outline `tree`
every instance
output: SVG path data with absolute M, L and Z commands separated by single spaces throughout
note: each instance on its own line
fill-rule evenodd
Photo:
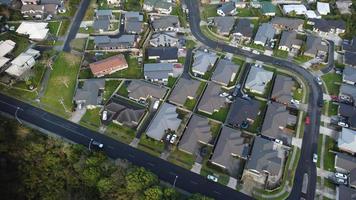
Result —
M 158 178 L 151 172 L 145 170 L 144 168 L 140 167 L 139 168 L 135 168 L 131 171 L 127 173 L 126 177 L 125 177 L 127 185 L 126 187 L 129 193 L 135 193 L 139 191 L 142 191 L 147 188 L 158 183 Z
M 171 188 L 164 188 L 163 192 L 163 196 L 165 200 L 177 200 L 179 198 L 179 194 L 175 189 Z
M 145 200 L 161 200 L 163 196 L 163 194 L 162 190 L 159 186 L 155 186 L 150 188 L 149 188 L 144 191 Z
M 191 196 L 188 200 L 214 200 L 211 198 L 207 197 L 200 194 L 195 194 Z

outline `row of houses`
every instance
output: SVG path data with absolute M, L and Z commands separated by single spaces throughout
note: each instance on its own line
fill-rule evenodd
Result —
M 22 3 L 21 12 L 22 13 L 24 18 L 31 19 L 43 19 L 47 17 L 51 18 L 59 13 L 65 13 L 66 9 L 63 1 L 61 0 L 21 0 Z

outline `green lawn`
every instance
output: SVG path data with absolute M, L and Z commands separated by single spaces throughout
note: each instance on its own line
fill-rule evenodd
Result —
M 148 137 L 147 135 L 143 135 L 140 140 L 139 145 L 138 143 L 138 148 L 151 154 L 155 156 L 159 156 L 164 150 L 164 146 L 163 142 L 157 141 L 153 139 Z
M 186 40 L 186 41 L 185 45 L 187 49 L 191 49 L 195 48 L 196 44 L 196 42 L 192 40 Z
M 169 75 L 168 81 L 166 86 L 172 88 L 173 88 L 173 87 L 175 84 L 178 78 L 176 77 L 177 78 L 170 76 Z
M 336 145 L 336 141 L 332 138 L 328 136 L 326 136 L 325 146 L 324 159 L 324 169 L 330 171 L 335 171 L 334 165 L 335 163 L 335 154 L 331 152 L 328 151 L 331 150 L 336 150 L 337 146 Z
M 177 149 L 174 149 L 170 154 L 167 160 L 172 163 L 174 164 L 182 167 L 189 170 L 191 169 L 195 161 L 195 156 L 192 155 L 184 152 Z
M 217 13 L 217 5 L 211 4 L 207 5 L 204 5 L 201 13 L 201 17 L 204 21 L 205 20 L 210 17 L 213 17 L 218 16 Z
M 259 9 L 253 8 L 238 8 L 237 11 L 238 11 L 237 16 L 242 17 L 249 17 L 260 16 L 261 14 Z
M 80 124 L 82 125 L 89 128 L 95 130 L 99 130 L 97 129 L 101 126 L 100 113 L 100 108 L 97 108 L 93 109 L 87 109 L 86 112 L 82 118 L 81 117 Z
M 70 43 L 70 47 L 74 50 L 82 52 L 84 50 L 87 39 L 85 38 L 76 38 L 78 39 L 73 39 Z
M 137 57 L 129 56 L 125 56 L 126 60 L 128 64 L 128 68 L 123 70 L 121 70 L 112 74 L 107 76 L 107 77 L 116 78 L 125 78 L 136 79 L 143 78 L 143 71 L 142 66 L 140 66 L 138 62 Z
M 59 21 L 55 21 L 53 22 L 49 22 L 48 25 L 49 32 L 53 35 L 56 35 L 59 28 L 60 23 Z
M 125 84 L 122 84 L 117 93 L 118 94 L 124 97 L 128 97 L 128 95 L 129 93 Z
M 104 92 L 103 97 L 104 102 L 107 102 L 111 96 L 120 84 L 122 82 L 119 80 L 109 80 L 105 82 L 105 88 Z
M 331 102 L 329 102 L 328 112 L 328 116 L 330 116 L 337 115 L 338 113 L 338 109 L 339 105 L 335 103 Z
M 211 118 L 219 121 L 223 122 L 225 121 L 229 111 L 229 107 L 225 107 L 221 108 L 218 112 L 214 112 L 211 116 Z
M 73 97 L 76 85 L 77 75 L 79 69 L 80 63 L 81 58 L 77 56 L 71 54 L 65 53 L 60 53 L 53 65 L 51 73 L 44 96 L 41 98 L 41 102 L 47 106 L 50 111 L 54 112 L 59 115 L 68 116 L 68 114 L 65 110 L 66 108 L 68 112 L 71 112 L 73 104 Z M 62 100 L 64 105 L 59 102 Z
M 320 162 L 321 154 L 322 140 L 323 136 L 320 134 L 318 138 L 318 149 L 317 154 L 319 159 L 317 161 L 317 167 L 320 167 Z
M 69 27 L 70 23 L 70 21 L 68 20 L 63 20 L 61 25 L 60 28 L 58 36 L 64 36 L 66 33 Z
M 297 100 L 302 101 L 303 97 L 303 89 L 302 88 L 298 88 L 294 90 L 293 93 L 293 99 Z
M 79 73 L 79 78 L 82 79 L 89 79 L 94 77 L 90 69 L 91 68 L 84 68 L 86 69 L 81 69 Z
M 216 41 L 220 41 L 229 42 L 230 40 L 229 38 L 219 35 L 216 33 L 212 32 L 208 26 L 206 25 L 202 25 L 204 26 L 200 26 L 201 30 L 202 33 L 210 39 Z
M 95 12 L 95 9 L 99 6 L 96 4 L 97 0 L 90 0 L 90 3 L 87 9 L 86 10 L 84 17 L 83 21 L 84 20 L 86 21 L 90 20 L 93 20 Z
M 184 102 L 184 107 L 185 107 L 189 110 L 193 111 L 194 108 L 197 102 L 197 100 L 195 99 L 188 99 L 188 97 L 185 103 Z
M 141 11 L 141 5 L 140 1 L 136 0 L 126 0 L 124 4 L 124 10 L 129 11 Z
M 186 27 L 187 23 L 188 23 L 187 20 L 185 12 L 183 12 L 183 10 L 181 6 L 180 5 L 178 6 L 173 7 L 171 14 L 171 15 L 175 15 L 178 16 L 181 27 Z
M 219 169 L 208 162 L 207 162 L 202 166 L 201 170 L 200 175 L 207 177 L 209 175 L 213 175 L 217 177 L 218 177 L 218 182 L 223 185 L 227 185 L 227 184 L 229 180 L 229 175 L 228 175 L 220 170 Z
M 294 57 L 295 62 L 296 62 L 300 64 L 304 63 L 312 59 L 312 57 L 301 55 Z
M 16 44 L 14 49 L 13 49 L 12 53 L 14 56 L 18 56 L 19 54 L 23 52 L 28 48 L 30 43 L 29 42 L 28 38 L 23 36 L 18 36 L 20 35 L 13 34 L 9 32 L 5 32 L 1 34 L 0 35 L 0 40 L 11 40 L 15 42 Z
M 136 134 L 134 130 L 130 128 L 113 123 L 111 123 L 107 128 L 106 132 L 104 133 L 111 137 L 117 140 L 125 143 L 128 144 L 134 139 Z
M 288 51 L 285 51 L 277 49 L 273 51 L 273 55 L 280 58 L 287 58 L 288 56 Z
M 339 93 L 340 85 L 342 81 L 342 76 L 335 73 L 329 73 L 327 74 L 322 76 L 322 78 L 328 91 L 330 95 L 338 95 Z

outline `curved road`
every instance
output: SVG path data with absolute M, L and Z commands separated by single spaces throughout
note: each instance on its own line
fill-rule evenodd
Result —
M 218 41 L 214 41 L 208 38 L 201 32 L 200 25 L 200 19 L 199 2 L 196 0 L 185 0 L 189 11 L 189 21 L 191 32 L 195 38 L 205 45 L 213 49 L 216 49 L 246 57 L 286 69 L 287 70 L 292 71 L 306 82 L 309 88 L 308 114 L 311 120 L 310 125 L 306 125 L 303 140 L 300 159 L 299 160 L 295 176 L 293 187 L 289 199 L 300 199 L 302 196 L 307 199 L 314 199 L 316 187 L 316 165 L 312 161 L 312 156 L 314 152 L 317 152 L 317 144 L 319 132 L 321 109 L 318 105 L 318 102 L 322 101 L 322 90 L 317 83 L 314 77 L 308 71 L 294 63 L 287 61 L 264 55 L 259 55 L 222 43 Z M 306 172 L 309 178 L 308 183 L 307 195 L 302 195 L 302 189 L 303 177 Z

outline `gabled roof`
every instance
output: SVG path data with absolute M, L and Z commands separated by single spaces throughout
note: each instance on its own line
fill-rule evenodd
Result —
M 159 60 L 174 60 L 178 59 L 178 48 L 176 47 L 155 47 L 153 48 L 148 48 L 147 51 L 147 56 L 149 57 L 153 56 L 155 57 L 159 57 Z
M 251 20 L 247 19 L 239 19 L 239 20 L 234 31 L 234 33 L 238 33 L 245 37 L 251 38 L 253 34 L 253 27 L 251 23 Z
M 179 20 L 177 16 L 162 16 L 158 18 L 153 19 L 152 26 L 155 30 L 164 29 L 171 28 L 169 27 L 178 28 L 179 26 Z
M 337 152 L 335 158 L 335 169 L 336 167 L 338 172 L 341 168 L 343 173 L 349 173 L 349 179 L 350 185 L 355 187 L 356 185 L 356 158 L 351 156 L 347 154 Z M 341 198 L 340 200 L 342 200 Z
M 223 13 L 228 14 L 237 8 L 235 8 L 235 3 L 233 2 L 226 2 L 228 3 L 223 3 L 218 9 L 219 11 L 220 9 Z
M 271 13 L 275 13 L 276 11 L 276 6 L 270 2 L 266 1 L 262 1 L 264 2 L 261 2 L 261 12 L 264 14 Z
M 262 23 L 257 32 L 254 40 L 257 41 L 264 43 L 266 43 L 266 41 L 274 38 L 276 31 L 272 24 L 270 23 Z
M 314 28 L 315 28 L 320 31 L 324 32 L 328 32 L 332 29 L 338 29 L 345 30 L 346 28 L 346 23 L 342 20 L 334 20 L 316 19 L 310 19 L 311 22 L 314 22 Z
M 125 55 L 120 54 L 118 55 L 112 56 L 107 58 L 90 64 L 90 68 L 93 74 L 96 74 L 101 72 L 105 70 L 112 70 L 110 71 L 120 68 L 127 68 L 128 66 L 128 65 L 124 56 Z
M 135 80 L 131 80 L 131 81 L 128 86 L 127 89 L 129 93 L 128 95 L 130 98 L 137 99 L 143 98 L 145 99 L 149 96 L 155 97 L 155 98 L 159 99 L 163 99 L 164 96 L 166 92 L 166 90 L 164 87 L 146 82 L 147 81 Z
M 212 138 L 211 128 L 209 124 L 209 120 L 206 118 L 197 115 L 193 115 L 189 122 L 189 123 L 180 141 L 179 140 L 179 144 L 178 148 L 183 151 L 193 154 L 197 152 L 198 148 L 200 145 L 198 144 L 208 144 Z
M 151 6 L 157 9 L 168 9 L 173 6 L 172 5 L 171 3 L 170 3 L 166 0 L 144 0 L 144 4 L 147 5 Z
M 82 88 L 78 88 L 74 97 L 74 101 L 82 101 L 84 105 L 82 106 L 95 105 L 93 106 L 98 105 L 101 103 L 101 98 L 99 98 L 99 90 L 105 88 L 105 80 L 103 79 L 89 79 L 84 81 Z
M 356 52 L 354 52 L 346 51 L 344 56 L 344 60 L 345 64 L 352 65 L 352 66 L 356 66 L 356 61 L 355 56 L 356 58 Z
M 355 107 L 352 105 L 345 104 L 341 103 L 339 107 L 339 115 L 343 116 L 348 118 L 348 120 L 350 127 L 355 128 L 356 128 L 356 107 Z
M 100 48 L 109 48 L 113 47 L 114 48 L 123 46 L 124 47 L 129 47 L 133 46 L 136 40 L 136 36 L 134 35 L 122 35 L 118 38 L 113 38 L 106 36 L 95 36 L 94 39 L 94 44 Z
M 110 20 L 108 19 L 95 19 L 93 23 L 93 26 L 94 30 L 99 31 L 97 30 L 102 30 L 107 31 L 109 29 L 110 25 Z
M 283 28 L 281 29 L 297 30 L 300 26 L 304 24 L 304 20 L 298 19 L 289 18 L 283 17 L 274 17 L 271 21 L 272 24 L 277 26 L 281 26 Z
M 342 128 L 342 131 L 340 135 L 339 134 L 338 143 L 338 147 L 343 150 L 346 151 L 354 153 L 356 152 L 356 131 L 349 129 L 345 128 Z
M 146 135 L 156 140 L 161 140 L 167 130 L 173 131 L 177 130 L 182 120 L 178 118 L 178 115 L 176 111 L 177 107 L 167 103 L 163 103 L 160 108 L 158 112 L 155 116 L 148 128 Z
M 217 64 L 214 72 L 211 79 L 216 82 L 218 83 L 222 83 L 228 85 L 231 80 L 231 78 L 235 73 L 235 77 L 240 66 L 239 66 L 235 64 L 231 61 L 226 59 L 220 59 Z
M 155 46 L 160 46 L 160 45 L 164 46 L 165 45 L 172 45 L 176 44 L 179 40 L 177 37 L 177 34 L 174 32 L 158 32 L 153 34 L 150 40 L 150 43 Z
M 16 43 L 14 41 L 10 40 L 6 40 L 4 41 L 0 41 L 0 57 L 2 57 L 11 52 L 15 47 Z
M 194 61 L 192 67 L 193 71 L 197 71 L 203 74 L 209 70 L 215 63 L 218 58 L 216 54 L 211 52 L 205 52 L 198 50 L 194 55 Z
M 170 96 L 169 101 L 176 103 L 183 106 L 187 99 L 187 97 L 197 97 L 197 91 L 200 85 L 200 82 L 194 79 L 189 78 L 181 77 L 178 81 L 173 90 Z
M 219 33 L 230 33 L 233 27 L 235 22 L 235 18 L 234 17 L 230 17 L 224 16 L 226 17 L 218 16 L 216 17 L 214 17 L 214 25 L 216 26 Z
M 350 67 L 351 66 L 346 66 L 343 71 L 343 80 L 345 81 L 356 82 L 356 68 Z
M 111 16 L 112 14 L 112 10 L 96 10 L 95 14 L 96 16 L 96 17 Z
M 247 158 L 249 151 L 249 144 L 247 138 L 243 137 L 241 131 L 237 130 L 224 126 L 223 126 L 217 143 L 215 146 L 213 154 L 210 161 L 224 167 L 232 174 L 238 167 L 236 160 L 239 158 Z
M 230 114 L 228 118 L 228 123 L 233 126 L 240 126 L 242 122 L 249 120 L 247 119 L 254 120 L 255 120 L 258 115 L 260 111 L 260 102 L 254 99 L 248 100 L 238 97 L 232 104 L 232 105 L 230 109 Z
M 213 110 L 218 110 L 222 107 L 225 106 L 225 99 L 224 97 L 220 97 L 219 95 L 222 91 L 221 90 L 221 86 L 212 82 L 210 83 L 208 83 L 208 85 L 199 103 L 198 108 L 200 110 L 208 113 L 212 113 L 215 111 Z
M 316 55 L 319 51 L 327 52 L 328 51 L 328 47 L 327 45 L 322 43 L 322 39 L 321 37 L 317 37 L 312 35 L 308 35 L 307 37 L 306 44 L 306 48 L 304 53 Z
M 295 84 L 294 80 L 290 77 L 282 75 L 276 75 L 272 92 L 271 98 L 276 100 L 277 101 L 283 103 L 291 103 L 289 102 L 293 99 L 292 90 L 295 85 Z
M 298 15 L 302 15 L 306 13 L 307 9 L 303 4 L 286 4 L 288 5 L 283 5 L 283 11 L 288 14 L 292 13 L 290 12 L 295 12 L 297 16 Z
M 174 65 L 173 63 L 147 63 L 149 64 L 144 64 L 144 76 L 150 79 L 166 79 L 170 76 L 169 75 L 173 73 L 173 69 Z
M 134 33 L 141 33 L 142 29 L 142 22 L 139 21 L 135 18 L 130 18 L 125 21 L 125 31 L 129 33 L 133 32 Z
M 285 46 L 289 48 L 293 48 L 291 47 L 295 45 L 299 46 L 302 46 L 303 43 L 304 42 L 298 39 L 297 38 L 297 32 L 293 31 L 283 31 L 282 34 L 280 41 L 279 46 Z
M 137 18 L 135 19 L 141 22 L 143 21 L 143 16 L 140 12 L 130 11 L 129 12 L 125 12 L 124 16 L 125 20 L 127 20 L 131 18 Z
M 356 200 L 356 189 L 354 189 L 350 187 L 348 187 L 344 185 L 339 185 L 337 191 L 337 200 L 345 200 L 343 199 L 352 200 Z
M 288 128 L 289 124 L 291 126 L 293 126 L 296 124 L 297 118 L 295 115 L 291 115 L 287 109 L 286 110 L 286 106 L 281 104 L 272 102 L 273 103 L 268 104 L 268 107 L 265 116 L 263 124 L 261 133 L 263 135 L 273 139 L 278 139 L 282 141 L 286 145 L 291 145 L 293 134 L 294 136 L 294 131 Z
M 134 104 L 130 103 L 131 104 L 120 102 L 122 101 L 117 101 L 117 99 L 115 99 L 111 101 L 105 106 L 105 110 L 109 111 L 108 112 L 108 117 L 109 121 L 114 120 L 115 120 L 130 127 L 136 127 L 142 118 L 145 112 L 144 108 Z
M 245 88 L 248 89 L 252 90 L 261 94 L 263 94 L 268 83 L 272 80 L 273 74 L 273 72 L 268 71 L 262 68 L 254 66 L 252 66 L 249 73 L 245 83 Z
M 340 91 L 340 95 L 346 95 L 352 98 L 355 106 L 356 106 L 356 87 L 348 84 L 341 84 Z
M 11 62 L 11 66 L 4 71 L 10 75 L 18 77 L 22 76 L 25 72 L 29 70 L 34 66 L 35 62 L 35 58 L 39 56 L 40 54 L 40 52 L 34 49 L 27 49 L 26 51 L 22 53 L 13 60 Z
M 344 51 L 356 52 L 356 36 L 354 36 L 352 40 L 351 39 L 350 43 L 343 42 L 342 47 Z
M 48 23 L 36 22 L 22 22 L 18 28 L 17 28 L 16 32 L 20 34 L 29 35 L 29 38 L 35 40 L 41 40 L 45 39 L 49 30 L 47 27 Z

